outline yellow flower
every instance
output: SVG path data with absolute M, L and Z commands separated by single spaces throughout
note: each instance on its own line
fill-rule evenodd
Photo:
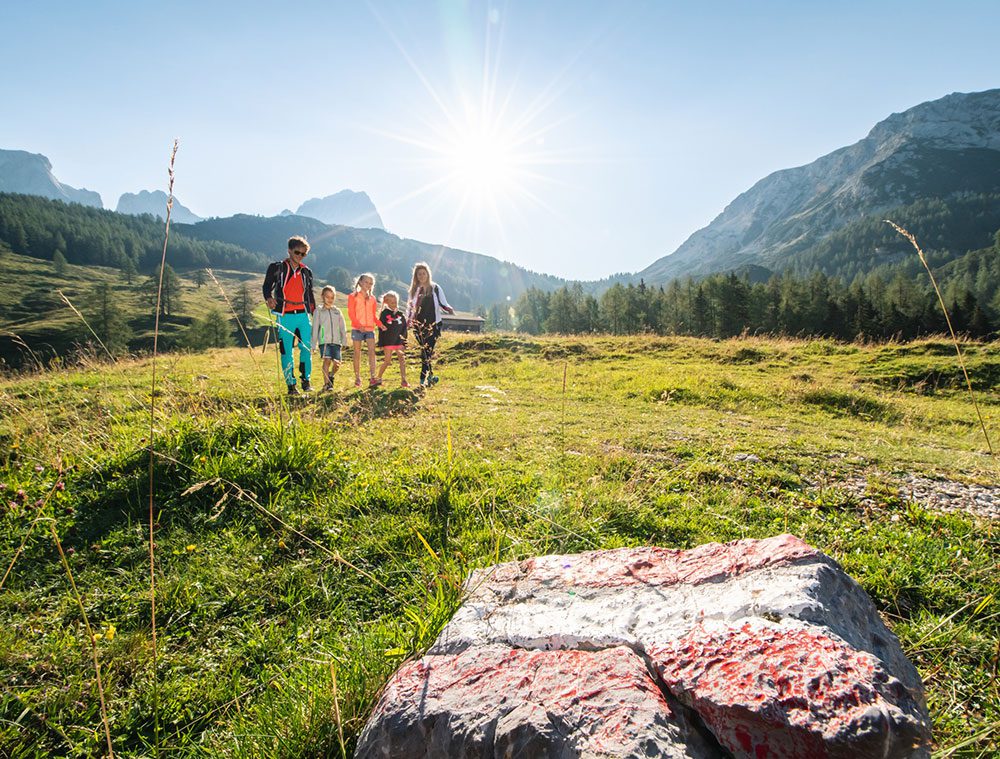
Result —
M 109 623 L 106 630 L 104 634 L 106 639 L 110 641 L 113 640 L 116 634 L 116 627 L 112 624 Z
M 186 546 L 186 550 L 187 552 L 191 552 L 195 551 L 197 547 L 196 544 L 190 544 Z
M 93 639 L 95 642 L 100 640 L 104 637 L 101 633 L 97 633 L 93 635 Z
M 286 548 L 286 545 L 284 541 L 283 540 L 279 540 L 278 543 L 278 547 L 282 549 Z

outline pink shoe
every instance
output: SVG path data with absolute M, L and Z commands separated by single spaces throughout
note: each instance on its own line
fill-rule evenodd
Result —
M 374 377 L 370 379 L 369 387 L 376 387 L 382 384 L 382 380 Z
M 409 388 L 410 386 L 408 382 L 404 381 L 402 381 L 400 387 L 403 388 Z
M 360 378 L 356 378 L 354 384 L 355 388 L 360 388 L 362 385 Z

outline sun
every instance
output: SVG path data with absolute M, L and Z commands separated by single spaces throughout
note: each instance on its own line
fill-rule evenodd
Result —
M 575 116 L 559 110 L 558 103 L 567 86 L 567 72 L 561 72 L 549 83 L 534 83 L 526 90 L 518 87 L 518 76 L 504 76 L 500 69 L 500 40 L 503 35 L 501 14 L 493 8 L 485 21 L 485 41 L 480 55 L 454 58 L 452 79 L 434 79 L 417 62 L 384 21 L 383 26 L 422 87 L 423 97 L 409 110 L 403 126 L 387 129 L 366 125 L 370 131 L 413 148 L 407 158 L 400 159 L 400 166 L 420 177 L 418 185 L 381 205 L 387 208 L 419 201 L 423 215 L 450 219 L 445 237 L 465 246 L 477 246 L 481 240 L 500 240 L 500 249 L 509 250 L 507 230 L 525 223 L 531 212 L 539 210 L 561 220 L 560 216 L 544 199 L 554 185 L 562 184 L 552 175 L 557 165 L 582 162 L 577 149 L 552 147 L 562 126 Z
M 494 130 L 482 127 L 472 127 L 466 134 L 457 135 L 453 143 L 445 149 L 445 161 L 451 169 L 453 180 L 462 192 L 483 196 L 510 192 L 517 180 L 519 159 L 516 146 L 513 141 Z

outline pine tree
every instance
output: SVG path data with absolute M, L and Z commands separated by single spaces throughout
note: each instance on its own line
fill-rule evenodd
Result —
M 126 257 L 123 264 L 122 273 L 128 285 L 132 285 L 136 276 L 138 275 L 138 271 L 134 262 L 130 257 Z
M 62 277 L 66 276 L 68 264 L 67 260 L 63 252 L 57 249 L 54 254 L 52 259 L 55 275 Z
M 233 338 L 228 322 L 221 310 L 216 306 L 212 306 L 204 315 L 196 319 L 182 334 L 180 341 L 182 347 L 192 350 L 203 350 L 211 348 L 226 347 L 233 345 Z
M 163 271 L 162 286 L 160 293 L 160 317 L 167 316 L 174 312 L 180 297 L 180 279 L 170 265 L 166 264 Z M 145 282 L 143 288 L 155 312 L 160 279 L 159 272 L 159 266 Z
M 111 354 L 117 356 L 124 352 L 132 336 L 132 332 L 120 306 L 120 298 L 116 296 L 109 283 L 105 282 L 96 286 L 84 302 L 84 310 L 91 328 Z M 91 336 L 88 331 L 84 336 L 85 340 Z
M 243 325 L 247 327 L 252 325 L 252 320 L 254 303 L 252 299 L 251 292 L 246 282 L 241 282 L 233 298 L 232 305 L 236 316 Z

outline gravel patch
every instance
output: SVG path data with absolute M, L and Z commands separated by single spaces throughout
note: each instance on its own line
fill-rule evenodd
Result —
M 1000 519 L 1000 487 L 975 485 L 942 479 L 933 479 L 911 474 L 888 479 L 895 484 L 899 497 L 928 509 L 937 511 L 970 513 L 984 518 L 993 519 Z M 876 501 L 868 496 L 869 479 L 862 477 L 850 479 L 838 485 L 859 499 L 863 506 L 876 506 Z

